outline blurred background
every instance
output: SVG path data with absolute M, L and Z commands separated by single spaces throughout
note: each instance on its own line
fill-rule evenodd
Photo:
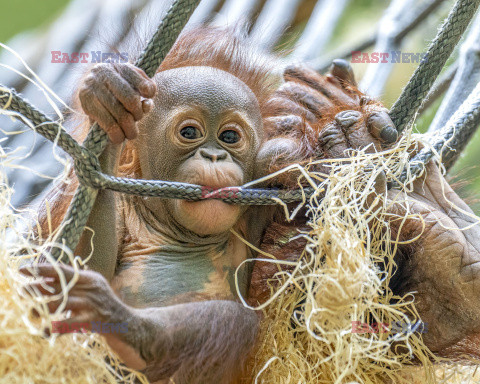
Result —
M 217 25 L 233 25 L 246 22 L 254 43 L 266 51 L 278 53 L 285 63 L 303 61 L 324 72 L 332 59 L 342 57 L 350 61 L 352 50 L 365 53 L 398 51 L 409 54 L 420 54 L 424 52 L 454 3 L 449 0 L 202 0 L 189 24 L 211 23 Z M 132 46 L 139 50 L 144 48 L 137 43 L 148 40 L 172 0 L 24 0 L 20 1 L 0 0 L 2 19 L 0 26 L 0 41 L 15 50 L 49 87 L 68 104 L 79 77 L 92 64 L 72 63 L 52 63 L 52 51 L 71 52 L 113 52 L 116 47 L 133 55 Z M 438 87 L 417 119 L 415 130 L 422 133 L 442 126 L 466 96 L 466 92 L 480 80 L 480 18 L 478 14 L 471 27 L 447 64 L 438 82 Z M 6 152 L 15 151 L 19 168 L 8 171 L 9 180 L 15 188 L 14 203 L 18 207 L 40 196 L 52 178 L 63 169 L 53 156 L 51 144 L 29 131 L 19 134 L 11 133 L 25 129 L 24 125 L 0 115 L 0 144 Z M 352 63 L 361 89 L 391 107 L 419 63 L 405 58 L 398 63 Z M 0 47 L 0 83 L 16 89 L 35 105 L 54 119 L 58 117 L 42 92 L 14 71 L 26 72 L 22 64 L 12 53 Z M 449 173 L 453 181 L 462 181 L 458 187 L 463 195 L 473 197 L 480 191 L 480 135 L 477 134 Z

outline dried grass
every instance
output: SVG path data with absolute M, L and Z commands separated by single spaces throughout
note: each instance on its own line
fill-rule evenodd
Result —
M 41 255 L 54 264 L 49 250 L 54 246 L 60 246 L 53 236 L 41 245 L 36 244 L 32 239 L 33 232 L 27 211 L 15 211 L 11 205 L 12 190 L 8 185 L 6 175 L 7 168 L 12 167 L 20 168 L 15 163 L 22 158 L 15 155 L 15 150 L 7 154 L 0 144 L 0 383 L 19 384 L 118 383 L 149 383 L 144 376 L 122 366 L 120 361 L 113 353 L 100 335 L 92 333 L 79 333 L 62 335 L 52 334 L 52 321 L 64 320 L 69 314 L 64 312 L 62 307 L 54 314 L 49 313 L 47 303 L 57 297 L 45 297 L 27 285 L 32 280 L 19 272 L 20 265 L 35 262 Z M 63 257 L 68 257 L 78 271 L 79 263 L 67 249 Z M 67 285 L 63 277 L 63 290 L 65 294 L 59 297 L 66 301 L 71 284 Z M 0 114 L 11 115 L 8 111 L 0 110 Z
M 332 161 L 330 175 L 324 175 L 305 169 L 304 176 L 319 193 L 308 202 L 311 231 L 298 235 L 308 239 L 307 246 L 292 272 L 279 272 L 273 282 L 271 299 L 256 310 L 263 310 L 262 341 L 254 360 L 255 383 L 465 383 L 480 379 L 474 366 L 454 365 L 433 356 L 423 343 L 421 333 L 407 332 L 352 333 L 352 322 L 392 324 L 397 321 L 410 324 L 420 320 L 411 296 L 394 297 L 389 287 L 398 243 L 391 238 L 388 209 L 390 204 L 384 196 L 372 194 L 377 179 L 383 171 L 389 181 L 396 180 L 407 163 L 411 152 L 417 149 L 411 134 L 405 136 L 394 148 L 380 153 L 369 154 L 364 150 L 351 154 L 347 161 L 339 159 Z M 418 366 L 409 365 L 413 357 L 422 364 Z M 326 191 L 324 199 L 320 197 L 322 191 Z M 411 216 L 407 209 L 405 218 Z M 282 264 L 280 260 L 271 261 Z M 407 182 L 403 188 L 407 191 Z

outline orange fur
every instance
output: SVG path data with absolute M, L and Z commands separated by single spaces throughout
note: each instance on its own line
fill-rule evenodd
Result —
M 199 28 L 182 34 L 160 67 L 159 72 L 175 68 L 191 66 L 209 66 L 229 72 L 245 83 L 257 97 L 264 120 L 276 116 L 291 113 L 288 102 L 300 102 L 278 92 L 279 79 L 272 75 L 274 67 L 270 60 L 249 47 L 244 38 L 237 33 L 211 28 Z M 271 125 L 265 122 L 266 139 L 283 136 L 291 138 L 300 144 L 297 152 L 291 155 L 289 159 L 294 158 L 294 162 L 304 162 L 313 157 L 318 157 L 317 148 L 317 136 L 327 122 L 332 120 L 339 111 L 353 108 L 345 105 L 337 105 L 312 124 L 305 122 L 305 116 L 300 116 L 304 121 L 299 129 L 293 129 L 280 133 Z M 282 259 L 294 259 L 300 255 L 305 244 L 301 239 L 284 245 L 279 244 L 279 235 L 288 235 L 305 223 L 296 222 L 288 224 L 278 221 L 268 230 L 263 245 L 265 249 Z M 59 225 L 67 210 L 78 182 L 72 171 L 70 175 L 73 180 L 71 184 L 55 188 L 47 197 L 52 206 L 53 230 Z M 135 178 L 142 178 L 142 172 L 134 140 L 127 142 L 121 154 L 118 171 L 120 176 Z M 266 288 L 251 294 L 261 301 L 266 298 L 268 288 L 265 281 L 276 272 L 257 268 L 258 276 L 254 274 L 252 286 Z M 212 340 L 211 351 L 223 350 L 217 347 L 233 337 L 231 329 L 220 330 L 212 323 L 212 334 L 217 335 Z M 77 140 L 82 140 L 88 132 L 90 122 L 84 121 L 73 132 Z M 40 211 L 39 220 L 44 234 L 49 233 L 45 205 Z M 290 160 L 279 161 L 271 166 L 271 171 L 284 167 Z M 242 365 L 239 361 L 235 361 L 235 366 L 223 368 L 229 372 Z M 225 365 L 224 356 L 205 356 L 212 361 L 220 358 Z M 205 361 L 198 356 L 193 356 L 186 362 Z M 238 339 L 234 343 L 241 344 L 245 335 L 237 335 Z M 179 361 L 171 361 L 175 369 Z M 128 198 L 122 200 L 130 202 L 135 199 Z M 352 93 L 357 94 L 357 90 L 353 88 Z

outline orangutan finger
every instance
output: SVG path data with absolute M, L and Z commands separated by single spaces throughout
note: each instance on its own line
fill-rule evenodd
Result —
M 362 113 L 358 111 L 352 110 L 347 110 L 345 111 L 339 112 L 335 117 L 336 122 L 337 122 L 344 132 L 347 132 L 350 127 L 360 121 L 362 117 Z
M 349 147 L 347 140 L 342 130 L 334 123 L 329 123 L 323 128 L 318 137 L 318 141 L 319 145 L 323 152 L 324 158 L 329 159 L 345 158 Z
M 292 65 L 285 68 L 284 77 L 286 81 L 296 81 L 304 84 L 318 91 L 322 94 L 335 105 L 349 106 L 354 107 L 357 103 L 350 95 L 346 93 L 344 89 L 328 81 L 327 77 L 320 74 L 314 70 L 304 66 Z
M 273 132 L 277 134 L 285 134 L 294 131 L 300 132 L 304 130 L 304 123 L 303 119 L 299 116 L 295 115 L 288 115 L 284 116 L 278 116 L 266 118 L 264 123 L 267 130 L 271 130 Z
M 367 128 L 372 136 L 382 140 L 387 143 L 394 143 L 398 138 L 398 132 L 395 127 L 387 112 L 385 111 L 376 111 L 369 115 L 367 119 Z
M 128 139 L 134 139 L 138 134 L 138 130 L 136 126 L 134 116 L 129 112 L 128 112 L 118 99 L 109 91 L 106 86 L 102 85 L 95 90 L 97 98 L 104 107 L 114 118 L 118 126 L 123 130 L 124 136 Z
M 110 139 L 114 144 L 118 144 L 122 143 L 125 138 L 123 131 L 118 125 L 114 118 L 101 103 L 97 98 L 92 98 L 88 99 L 81 100 L 82 106 L 84 110 L 90 118 L 97 122 L 100 127 L 107 133 Z
M 53 280 L 54 281 L 60 281 L 59 273 L 62 274 L 67 282 L 72 280 L 75 275 L 75 270 L 73 267 L 62 264 L 53 265 L 49 263 L 40 263 L 33 266 L 24 266 L 19 269 L 20 273 L 36 277 L 41 277 Z M 78 282 L 86 282 L 89 276 L 84 276 L 81 272 L 79 275 Z
M 331 75 L 338 79 L 342 85 L 347 84 L 353 86 L 357 86 L 353 70 L 349 62 L 343 59 L 335 59 L 332 63 L 330 70 Z
M 300 104 L 315 115 L 317 118 L 321 118 L 330 112 L 334 107 L 331 101 L 327 99 L 324 95 L 310 87 L 300 83 L 290 81 L 282 85 L 279 89 L 279 93 L 283 94 Z
M 375 151 L 379 143 L 375 138 L 371 136 L 365 126 L 363 119 L 362 120 L 363 115 L 360 111 L 348 110 L 339 113 L 335 116 L 335 120 L 344 133 L 350 147 L 357 150 L 361 150 L 366 148 L 366 152 L 371 153 Z
M 126 64 L 115 64 L 113 65 L 115 69 L 121 76 L 124 79 L 145 98 L 152 98 L 155 96 L 157 89 L 155 81 L 147 76 L 143 70 L 128 63 Z
M 272 116 L 287 115 L 291 115 L 293 114 L 299 116 L 312 123 L 316 122 L 318 120 L 313 113 L 309 111 L 304 107 L 300 105 L 294 101 L 287 95 L 272 97 L 268 102 L 268 109 L 272 111 Z
M 144 113 L 144 114 L 148 114 L 152 109 L 154 105 L 153 101 L 150 99 L 146 99 L 142 100 L 142 109 Z
M 64 311 L 71 310 L 74 316 L 79 312 L 83 310 L 89 309 L 89 304 L 85 298 L 68 296 L 65 303 Z M 57 311 L 64 301 L 63 299 L 53 300 L 47 303 L 47 306 L 50 312 L 53 313 Z
M 36 290 L 41 294 L 45 296 L 49 296 L 58 294 L 62 292 L 61 285 L 59 282 L 52 278 L 46 278 L 39 281 L 32 282 L 25 287 L 25 291 L 30 291 L 30 289 Z

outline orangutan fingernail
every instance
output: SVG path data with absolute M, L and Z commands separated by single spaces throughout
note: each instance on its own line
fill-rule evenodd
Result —
M 389 126 L 384 127 L 380 134 L 381 139 L 382 139 L 388 143 L 392 143 L 396 141 L 398 138 L 398 132 L 394 127 L 389 125 Z
M 348 70 L 350 69 L 350 65 L 346 60 L 342 59 L 334 59 L 332 63 L 333 65 L 340 68 L 344 70 Z
M 377 138 L 379 138 L 388 143 L 392 143 L 396 141 L 398 137 L 398 133 L 391 120 L 388 114 L 384 111 L 377 111 L 370 115 L 367 121 L 367 127 L 371 135 Z
M 353 72 L 353 70 L 349 62 L 343 59 L 335 59 L 332 63 L 332 67 L 330 71 L 332 75 L 340 79 L 351 83 L 355 86 L 355 78 Z
M 154 104 L 152 100 L 150 99 L 144 99 L 146 100 L 142 100 L 142 109 L 144 113 L 147 113 L 151 111 L 153 107 Z

